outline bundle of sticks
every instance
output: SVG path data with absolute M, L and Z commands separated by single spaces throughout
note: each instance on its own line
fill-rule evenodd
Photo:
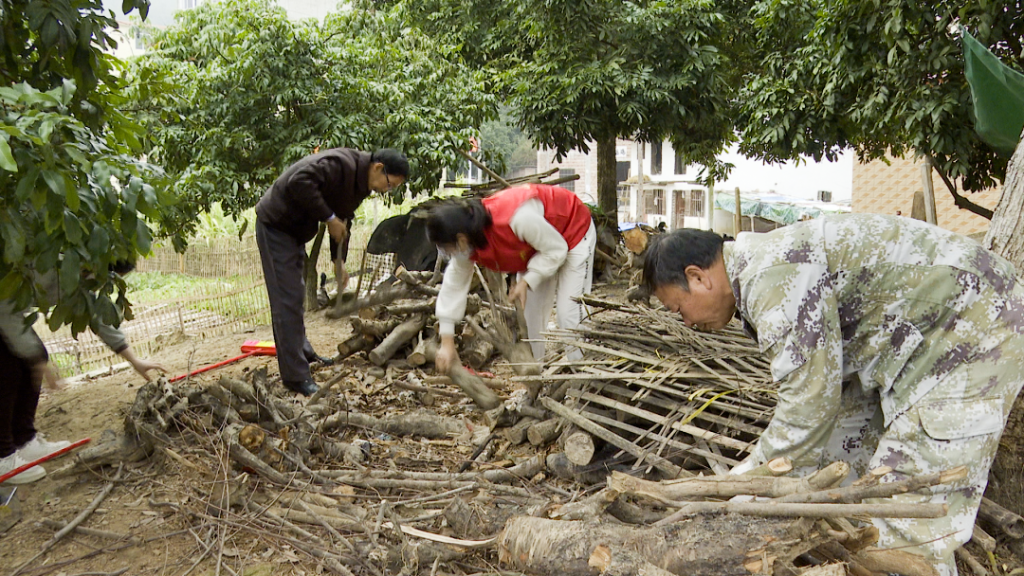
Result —
M 736 328 L 713 333 L 695 332 L 669 313 L 588 296 L 582 298 L 595 312 L 589 320 L 573 331 L 546 332 L 547 339 L 584 352 L 579 359 L 554 358 L 541 376 L 513 376 L 513 381 L 546 386 L 546 397 L 539 398 L 542 407 L 557 416 L 545 438 L 558 441 L 569 463 L 582 475 L 596 455 L 633 459 L 630 468 L 656 472 L 667 478 L 685 477 L 702 470 L 724 473 L 744 458 L 771 418 L 777 389 L 771 378 L 768 365 L 755 343 Z M 540 440 L 539 430 L 532 435 Z

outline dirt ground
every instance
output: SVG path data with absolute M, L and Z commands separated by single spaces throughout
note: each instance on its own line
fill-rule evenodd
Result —
M 109 574 L 126 567 L 130 575 L 182 575 L 205 549 L 176 517 L 168 523 L 169 511 L 149 506 L 148 500 L 171 501 L 180 496 L 183 486 L 210 483 L 214 479 L 197 476 L 193 470 L 159 457 L 126 467 L 121 481 L 83 526 L 147 539 L 158 538 L 150 542 L 103 553 L 61 567 L 59 563 L 107 548 L 123 547 L 125 542 L 74 534 L 64 537 L 52 550 L 32 562 L 22 573 L 31 575 L 52 574 L 68 576 L 82 573 Z M 124 413 L 145 380 L 130 369 L 95 380 L 68 384 L 58 391 L 44 393 L 37 414 L 37 428 L 51 440 L 100 439 L 105 430 L 120 431 Z M 51 473 L 41 481 L 19 487 L 16 493 L 24 518 L 0 539 L 0 572 L 5 575 L 37 553 L 55 531 L 36 524 L 44 519 L 68 522 L 88 506 L 109 478 L 86 474 L 62 477 L 52 474 L 71 459 L 54 460 L 45 466 Z M 205 339 L 176 336 L 151 357 L 176 375 L 239 355 L 241 343 L 248 339 L 272 340 L 272 329 L 268 325 L 251 331 Z M 244 554 L 255 560 L 245 573 L 254 576 L 271 567 L 267 574 L 307 575 L 297 556 L 263 549 L 254 541 L 255 550 L 229 550 L 228 556 Z M 347 322 L 327 320 L 320 312 L 306 315 L 307 334 L 317 353 L 331 357 L 337 344 L 351 333 Z M 246 372 L 266 365 L 273 377 L 278 373 L 275 358 L 255 356 L 196 376 L 197 383 L 214 382 L 223 375 L 240 377 Z M 315 375 L 319 380 L 331 377 L 332 368 L 324 368 Z M 192 574 L 214 574 L 203 563 Z
M 40 525 L 43 520 L 68 522 L 81 513 L 113 477 L 114 471 L 70 475 L 58 472 L 71 459 L 57 460 L 45 466 L 52 473 L 39 482 L 19 487 L 16 496 L 24 518 L 0 538 L 0 576 L 10 574 L 15 568 L 33 559 L 20 573 L 35 576 L 47 574 L 70 576 L 127 574 L 169 576 L 236 574 L 249 576 L 316 574 L 320 566 L 286 544 L 271 544 L 260 538 L 228 538 L 223 554 L 225 569 L 218 571 L 208 544 L 215 539 L 214 528 L 153 503 L 184 503 L 197 494 L 209 494 L 216 480 L 214 470 L 201 470 L 159 454 L 147 460 L 125 466 L 112 492 L 83 526 L 133 537 L 133 541 L 73 533 L 33 560 L 56 530 Z M 124 415 L 144 380 L 130 369 L 106 377 L 68 384 L 62 390 L 44 393 L 38 412 L 37 427 L 51 439 L 76 440 L 89 437 L 98 442 L 106 430 L 120 431 Z M 151 358 L 163 364 L 173 376 L 238 355 L 245 339 L 272 340 L 270 326 L 251 331 L 204 339 L 171 336 Z M 1024 434 L 1024 408 L 1018 400 L 993 477 L 994 500 L 1017 510 L 1022 505 L 1020 448 Z M 471 451 L 471 447 L 453 441 L 440 446 L 424 441 L 415 453 L 383 441 L 384 451 L 375 455 L 373 466 L 384 466 L 400 458 L 403 465 L 425 470 L 449 470 L 458 466 L 452 455 Z M 308 337 L 319 354 L 330 357 L 351 332 L 347 322 L 326 319 L 322 313 L 311 313 L 306 318 Z M 241 378 L 250 371 L 266 366 L 276 386 L 277 362 L 271 357 L 253 357 L 194 377 L 196 385 L 211 383 L 225 375 Z M 382 395 L 355 409 L 367 412 L 401 410 L 419 405 L 413 397 L 401 402 L 395 395 Z M 439 399 L 435 410 L 450 415 L 468 414 L 467 401 Z M 989 566 L 998 574 L 1012 574 L 1019 563 L 1001 561 L 1010 555 L 1001 547 Z M 314 378 L 325 383 L 347 366 L 319 368 Z M 467 421 L 467 434 L 472 434 L 473 422 Z M 467 569 L 466 574 L 486 572 Z

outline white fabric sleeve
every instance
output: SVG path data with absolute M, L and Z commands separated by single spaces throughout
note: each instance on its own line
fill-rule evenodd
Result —
M 534 248 L 537 252 L 529 261 L 523 279 L 531 289 L 535 289 L 543 281 L 555 275 L 567 258 L 568 246 L 564 238 L 544 217 L 544 205 L 538 198 L 531 198 L 522 204 L 515 212 L 509 222 L 511 229 L 516 236 Z
M 446 267 L 441 286 L 436 302 L 435 313 L 439 321 L 439 334 L 444 335 L 455 335 L 455 325 L 463 319 L 465 313 L 466 303 L 474 271 L 474 264 L 467 257 L 457 256 L 451 259 Z

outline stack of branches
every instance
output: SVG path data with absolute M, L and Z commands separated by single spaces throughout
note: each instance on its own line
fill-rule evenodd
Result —
M 547 509 L 546 518 L 518 517 L 509 521 L 499 537 L 501 560 L 529 573 L 594 574 L 780 574 L 854 574 L 860 576 L 893 573 L 916 576 L 938 574 L 922 557 L 905 551 L 876 549 L 878 533 L 875 527 L 857 520 L 868 517 L 933 518 L 946 514 L 945 504 L 864 504 L 861 500 L 880 498 L 964 479 L 965 467 L 881 485 L 878 480 L 890 470 L 876 470 L 843 489 L 838 487 L 851 469 L 840 461 L 804 478 L 779 478 L 770 475 L 789 468 L 788 462 L 778 461 L 745 475 L 692 478 L 654 482 L 613 471 L 605 488 L 587 497 Z M 738 496 L 757 496 L 758 501 L 729 501 Z
M 558 440 L 567 474 L 583 481 L 598 479 L 608 470 L 624 466 L 673 478 L 688 476 L 701 471 L 725 472 L 744 458 L 770 420 L 776 400 L 776 386 L 772 381 L 767 361 L 760 355 L 757 345 L 737 328 L 711 333 L 693 331 L 667 312 L 589 297 L 582 298 L 592 309 L 601 310 L 576 330 L 547 332 L 547 339 L 583 350 L 582 359 L 553 361 L 541 376 L 517 376 L 512 380 L 548 387 L 546 397 L 540 399 L 541 406 L 555 415 L 555 419 L 532 424 L 527 437 L 538 446 Z
M 334 311 L 334 318 L 354 314 L 350 319 L 353 335 L 338 345 L 339 358 L 343 359 L 365 350 L 369 361 L 379 367 L 390 366 L 404 370 L 426 368 L 434 362 L 438 346 L 437 321 L 433 315 L 439 290 L 440 266 L 434 273 L 412 272 L 400 267 L 395 272 L 396 282 L 378 287 L 366 297 L 350 301 Z M 477 269 L 479 284 L 487 299 L 486 307 L 478 294 L 470 294 L 467 300 L 465 329 L 457 338 L 461 358 L 475 371 L 483 370 L 498 353 L 510 361 L 517 374 L 538 374 L 539 370 L 523 337 L 526 332 L 519 327 L 525 325 L 520 315 L 507 301 L 507 290 L 502 277 L 489 271 L 481 272 Z M 445 376 L 453 381 L 482 409 L 488 410 L 500 406 L 501 400 L 484 379 L 460 366 L 453 366 Z
M 469 573 L 494 572 L 487 567 L 500 563 L 526 574 L 805 574 L 840 574 L 846 565 L 857 576 L 891 572 L 915 576 L 932 575 L 931 568 L 910 554 L 872 549 L 876 533 L 849 520 L 868 516 L 929 517 L 944 513 L 943 505 L 883 506 L 856 503 L 959 479 L 963 469 L 892 484 L 877 484 L 884 470 L 875 471 L 849 488 L 837 488 L 850 469 L 840 462 L 804 479 L 774 478 L 787 464 L 775 462 L 744 477 L 715 477 L 656 482 L 614 472 L 597 493 L 569 492 L 554 485 L 542 453 L 471 470 L 451 470 L 456 462 L 443 457 L 428 470 L 402 469 L 394 453 L 365 448 L 366 444 L 341 440 L 354 431 L 400 437 L 410 445 L 439 447 L 468 432 L 465 421 L 421 411 L 377 417 L 348 410 L 337 396 L 325 394 L 304 400 L 277 397 L 267 385 L 265 370 L 255 370 L 247 381 L 224 377 L 206 386 L 171 385 L 162 380 L 142 386 L 125 420 L 126 439 L 107 441 L 116 448 L 134 442 L 134 454 L 164 455 L 163 465 L 187 468 L 190 483 L 172 497 L 151 497 L 149 506 L 169 510 L 167 517 L 194 528 L 203 549 L 191 560 L 195 569 L 203 560 L 242 568 L 223 551 L 250 548 L 254 536 L 282 554 L 302 554 L 316 569 L 339 575 Z M 77 469 L 115 463 L 114 459 L 94 459 L 100 450 L 78 455 Z M 742 494 L 772 499 L 765 502 L 715 502 Z

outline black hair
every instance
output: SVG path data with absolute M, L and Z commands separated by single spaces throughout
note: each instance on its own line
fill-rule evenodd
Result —
M 137 264 L 132 260 L 124 259 L 126 260 L 119 260 L 112 263 L 108 266 L 110 271 L 122 276 L 135 270 Z
M 722 252 L 724 237 L 709 231 L 684 228 L 652 238 L 653 242 L 648 248 L 643 267 L 643 285 L 652 293 L 660 286 L 676 284 L 688 292 L 688 281 L 684 272 L 687 267 L 693 265 L 705 270 L 711 267 Z
M 427 236 L 429 240 L 435 244 L 456 244 L 458 234 L 465 234 L 468 238 L 471 245 L 476 249 L 482 249 L 488 245 L 484 231 L 492 225 L 493 221 L 491 216 L 479 199 L 461 200 L 447 200 L 432 209 L 427 217 L 426 224 Z
M 370 159 L 371 163 L 375 163 L 379 162 L 383 164 L 385 172 L 390 175 L 402 177 L 408 179 L 410 171 L 409 163 L 406 157 L 395 149 L 387 148 L 383 148 L 373 152 Z

